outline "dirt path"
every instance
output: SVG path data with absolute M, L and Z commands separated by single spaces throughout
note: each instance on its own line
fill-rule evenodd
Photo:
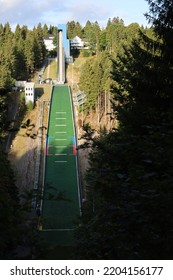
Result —
M 39 108 L 38 103 L 36 107 L 32 112 L 26 114 L 26 116 L 24 120 L 24 123 L 27 119 L 31 119 L 30 126 L 27 128 L 21 128 L 12 142 L 11 148 L 9 152 L 8 157 L 12 165 L 15 172 L 16 178 L 16 183 L 20 191 L 21 192 L 30 190 L 33 188 L 34 176 L 35 160 L 36 154 L 37 140 L 37 136 L 35 139 L 30 137 L 31 133 L 33 136 L 33 134 L 37 135 L 37 133 L 39 125 L 37 115 L 38 117 L 39 112 Z

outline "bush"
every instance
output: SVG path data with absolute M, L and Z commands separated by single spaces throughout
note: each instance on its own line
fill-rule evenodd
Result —
M 88 51 L 84 51 L 83 53 L 83 57 L 89 57 L 90 55 L 90 53 Z
M 34 107 L 34 103 L 31 101 L 30 100 L 26 106 L 28 111 L 31 111 Z

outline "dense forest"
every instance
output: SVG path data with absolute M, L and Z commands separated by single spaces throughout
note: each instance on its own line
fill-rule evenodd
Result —
M 173 98 L 172 94 L 173 86 L 173 3 L 169 0 L 148 0 L 149 11 L 146 15 L 151 27 L 145 28 L 136 23 L 125 26 L 123 20 L 116 17 L 108 20 L 106 27 L 101 28 L 97 22 L 92 23 L 88 20 L 83 28 L 79 22 L 72 21 L 67 23 L 69 40 L 77 35 L 83 39 L 88 47 L 87 52 L 89 56 L 81 70 L 79 88 L 86 93 L 87 98 L 84 109 L 87 114 L 94 110 L 100 118 L 104 114 L 116 119 L 116 126 L 111 129 L 101 128 L 96 138 L 94 129 L 87 123 L 83 126 L 85 143 L 81 148 L 90 148 L 89 162 L 90 166 L 86 174 L 86 198 L 83 208 L 83 214 L 80 220 L 80 225 L 75 232 L 77 245 L 74 255 L 75 259 L 172 259 L 173 255 L 173 208 L 173 177 L 172 173 L 173 165 L 173 151 L 172 147 L 173 137 Z M 0 166 L 0 213 L 0 259 L 15 258 L 16 247 L 22 246 L 26 248 L 33 247 L 36 234 L 32 227 L 25 224 L 27 212 L 20 206 L 18 188 L 15 183 L 15 177 L 3 149 L 3 140 L 8 108 L 8 94 L 14 84 L 15 80 L 29 80 L 34 72 L 42 66 L 47 55 L 43 38 L 49 33 L 56 35 L 56 27 L 39 24 L 30 31 L 26 26 L 20 27 L 18 24 L 13 32 L 8 23 L 0 26 Z M 29 252 L 30 257 L 34 252 Z
M 87 123 L 85 130 L 86 145 L 91 148 L 90 159 L 90 166 L 86 175 L 87 183 L 86 200 L 80 227 L 76 232 L 78 243 L 76 257 L 84 259 L 173 259 L 173 222 L 172 218 L 173 212 L 173 193 L 172 189 L 173 183 L 173 151 L 172 147 L 173 133 L 173 97 L 172 93 L 173 87 L 173 20 L 173 2 L 165 0 L 148 0 L 149 10 L 146 16 L 152 27 L 149 31 L 139 29 L 138 36 L 134 36 L 130 44 L 123 44 L 110 58 L 111 63 L 110 72 L 107 67 L 99 67 L 95 65 L 105 65 L 100 63 L 100 56 L 98 55 L 96 60 L 87 62 L 86 69 L 87 78 L 81 80 L 81 87 L 85 88 L 88 82 L 88 93 L 90 106 L 95 106 L 94 99 L 105 90 L 105 82 L 99 83 L 100 87 L 96 86 L 98 78 L 94 80 L 94 75 L 104 71 L 100 76 L 102 81 L 104 74 L 111 78 L 110 90 L 113 97 L 112 107 L 115 115 L 118 120 L 118 127 L 111 131 L 101 130 L 99 138 L 93 137 L 93 131 Z M 109 50 L 108 56 L 113 53 L 114 48 Z M 96 82 L 90 84 L 88 80 Z M 104 56 L 104 63 L 107 57 Z
M 48 28 L 42 28 L 40 24 L 32 30 L 28 30 L 26 26 L 21 27 L 18 25 L 13 33 L 10 26 L 7 22 L 4 26 L 0 24 L 0 106 L 0 259 L 4 259 L 15 258 L 21 250 L 20 248 L 25 248 L 24 251 L 28 251 L 31 257 L 32 246 L 34 235 L 32 234 L 32 230 L 26 222 L 26 218 L 28 214 L 24 206 L 20 205 L 20 198 L 18 188 L 18 186 L 16 186 L 14 173 L 7 158 L 7 155 L 4 150 L 8 124 L 7 119 L 9 103 L 11 100 L 9 94 L 16 80 L 29 80 L 36 69 L 42 66 L 44 60 L 46 55 L 46 51 L 43 39 L 44 31 L 47 35 Z M 18 256 L 20 259 L 21 255 Z

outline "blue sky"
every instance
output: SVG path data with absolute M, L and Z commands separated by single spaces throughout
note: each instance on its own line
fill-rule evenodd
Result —
M 65 23 L 72 20 L 78 21 L 83 27 L 88 19 L 92 22 L 98 21 L 100 27 L 105 26 L 109 18 L 118 17 L 124 20 L 125 26 L 133 22 L 137 22 L 141 25 L 147 26 L 147 22 L 143 13 L 149 12 L 148 4 L 147 0 L 0 0 L 0 23 L 4 24 L 8 21 L 12 27 L 17 24 L 26 25 L 30 27 L 36 26 L 39 22 L 42 24 L 46 23 L 48 25 L 56 25 L 59 23 Z

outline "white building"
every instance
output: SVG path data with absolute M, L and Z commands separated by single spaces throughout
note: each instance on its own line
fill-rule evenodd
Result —
M 35 95 L 35 84 L 32 82 L 27 82 L 25 85 L 25 104 L 27 104 L 31 101 L 33 103 L 34 103 Z
M 55 48 L 54 43 L 53 45 L 54 36 L 52 34 L 48 34 L 44 39 L 44 43 L 46 47 L 47 50 L 50 51 L 54 50 Z
M 70 44 L 72 49 L 80 49 L 84 48 L 84 44 L 85 46 L 84 42 L 80 37 L 76 36 L 71 40 L 70 39 Z

